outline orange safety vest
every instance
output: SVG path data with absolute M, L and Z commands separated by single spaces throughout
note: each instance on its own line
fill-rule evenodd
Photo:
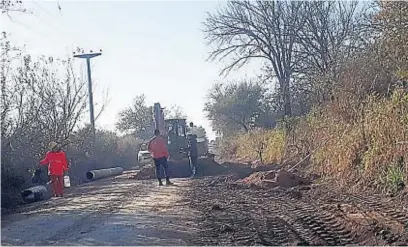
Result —
M 165 139 L 164 138 L 159 136 L 154 136 L 149 142 L 148 146 L 148 150 L 152 155 L 152 157 L 156 159 L 159 158 L 168 157 L 169 155 L 167 148 L 167 144 Z

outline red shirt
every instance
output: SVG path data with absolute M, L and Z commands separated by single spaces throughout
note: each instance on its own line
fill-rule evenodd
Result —
M 53 152 L 49 151 L 51 152 L 47 152 L 46 157 L 42 160 L 40 162 L 41 165 L 44 165 L 49 164 L 48 170 L 50 175 L 63 175 L 64 171 L 68 170 L 68 166 L 66 157 L 65 152 L 61 151 L 57 152 Z
M 152 155 L 154 159 L 165 157 L 167 158 L 169 155 L 167 148 L 167 144 L 166 140 L 162 137 L 158 136 L 156 136 L 150 140 L 148 146 L 148 150 Z

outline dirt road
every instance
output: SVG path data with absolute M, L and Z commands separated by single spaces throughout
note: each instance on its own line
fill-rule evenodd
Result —
M 25 206 L 13 214 L 2 217 L 2 245 L 408 245 L 408 206 L 405 202 L 383 197 L 354 195 L 334 192 L 332 188 L 324 189 L 320 185 L 285 189 L 277 188 L 271 189 L 251 188 L 242 186 L 229 176 L 221 176 L 202 178 L 193 180 L 183 179 L 173 179 L 177 186 L 159 187 L 154 180 L 140 181 L 128 178 L 130 174 L 125 174 L 119 177 L 92 182 L 70 190 L 65 197 Z
M 51 200 L 30 205 L 22 208 L 16 213 L 2 217 L 1 240 L 2 245 L 186 245 L 196 232 L 194 217 L 195 212 L 189 208 L 187 202 L 182 198 L 182 194 L 187 188 L 188 180 L 179 179 L 175 181 L 177 186 L 167 187 L 158 187 L 155 181 L 140 181 L 128 179 L 128 174 L 111 179 L 106 179 L 89 183 L 76 188 L 71 188 L 64 198 L 55 198 Z

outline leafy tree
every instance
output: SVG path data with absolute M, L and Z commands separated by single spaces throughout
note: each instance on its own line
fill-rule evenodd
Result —
M 193 125 L 194 131 L 194 132 L 197 136 L 197 138 L 207 138 L 206 131 L 204 127 L 200 126 Z M 192 131 L 190 126 L 187 126 L 187 132 L 191 132 Z
M 183 110 L 180 106 L 176 105 L 172 105 L 172 106 L 164 108 L 164 111 L 165 119 L 175 119 L 180 118 L 178 119 L 186 118 L 188 118 L 187 117 Z
M 197 133 L 196 134 L 198 138 L 206 138 L 207 136 L 205 128 L 201 126 L 197 126 L 196 129 Z
M 248 132 L 262 113 L 262 106 L 265 99 L 265 89 L 260 84 L 249 81 L 242 81 L 223 84 L 217 84 L 210 90 L 207 101 L 205 105 L 205 111 L 207 112 L 207 116 L 212 122 L 213 127 L 218 133 L 227 134 L 242 131 Z
M 145 99 L 146 99 L 145 95 L 143 94 L 135 97 L 133 101 L 132 105 L 119 112 L 119 119 L 116 125 L 117 129 L 123 132 L 130 133 L 136 136 L 136 137 L 144 140 L 152 137 L 154 130 L 155 124 L 153 116 L 153 106 L 147 106 Z M 176 105 L 173 105 L 168 108 L 164 107 L 164 111 L 165 119 L 174 118 L 187 118 L 181 107 Z
M 147 106 L 145 100 L 145 95 L 143 94 L 135 97 L 133 101 L 132 105 L 119 112 L 119 119 L 117 123 L 116 122 L 116 127 L 121 131 L 131 133 L 138 137 L 142 139 L 146 139 L 151 137 L 154 129 L 153 112 L 153 106 Z

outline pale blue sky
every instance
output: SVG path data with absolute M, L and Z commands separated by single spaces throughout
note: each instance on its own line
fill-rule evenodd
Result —
M 207 1 L 58 1 L 62 9 L 60 13 L 57 1 L 28 1 L 25 6 L 35 14 L 29 15 L 15 14 L 12 22 L 4 16 L 1 17 L 1 29 L 11 33 L 10 39 L 13 43 L 27 46 L 27 51 L 33 54 L 63 57 L 71 53 L 77 45 L 86 49 L 103 50 L 103 55 L 92 60 L 93 65 L 92 76 L 97 87 L 94 93 L 96 101 L 101 101 L 102 92 L 108 89 L 110 98 L 109 106 L 96 124 L 101 127 L 113 130 L 118 111 L 131 103 L 134 96 L 144 93 L 149 104 L 159 102 L 166 107 L 175 104 L 182 107 L 189 119 L 198 125 L 203 125 L 212 138 L 210 123 L 205 117 L 203 108 L 207 91 L 216 81 L 224 80 L 218 76 L 223 64 L 205 61 L 211 49 L 206 46 L 202 26 L 207 11 L 213 11 L 226 2 Z M 226 79 L 231 79 L 246 76 L 252 77 L 257 71 L 248 66 L 230 75 Z M 84 64 L 83 60 L 78 60 L 76 64 Z M 83 121 L 89 121 L 87 116 Z

